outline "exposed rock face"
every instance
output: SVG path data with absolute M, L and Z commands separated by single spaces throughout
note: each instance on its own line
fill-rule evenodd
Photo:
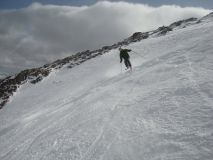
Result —
M 40 81 L 45 77 L 48 76 L 52 69 L 59 69 L 65 65 L 66 64 L 68 64 L 67 68 L 71 68 L 99 55 L 107 51 L 105 50 L 107 49 L 99 49 L 101 50 L 89 51 L 89 50 L 77 53 L 77 54 L 70 56 L 60 60 L 56 60 L 55 62 L 48 64 L 47 64 L 42 67 L 37 68 L 29 69 L 22 71 L 18 74 L 14 76 L 10 76 L 4 79 L 0 80 L 0 110 L 8 101 L 10 96 L 12 96 L 14 92 L 18 91 L 17 90 L 20 86 L 21 85 L 27 82 L 34 84 L 38 83 Z M 106 50 L 110 50 L 110 48 Z
M 135 33 L 130 37 L 126 39 L 123 41 L 125 44 L 126 45 L 131 43 L 140 41 L 144 39 L 147 39 L 149 36 L 149 32 L 141 33 L 143 32 L 137 32 Z
M 140 41 L 147 38 L 152 35 L 160 36 L 164 35 L 168 32 L 173 30 L 174 28 L 187 23 L 197 21 L 197 19 L 195 18 L 191 18 L 186 20 L 176 22 L 167 27 L 163 26 L 154 31 L 142 33 L 143 32 L 137 32 L 128 38 L 123 40 L 123 41 L 117 43 L 110 46 L 105 46 L 100 49 L 92 51 L 87 50 L 82 52 L 77 53 L 74 55 L 67 57 L 63 59 L 57 60 L 53 63 L 47 64 L 42 67 L 30 69 L 25 70 L 14 76 L 10 76 L 6 78 L 2 79 L 0 79 L 0 110 L 9 100 L 10 96 L 12 96 L 14 92 L 16 92 L 19 87 L 23 84 L 27 82 L 34 84 L 38 83 L 40 81 L 45 77 L 48 76 L 52 69 L 59 69 L 64 66 L 67 65 L 68 68 L 72 68 L 90 59 L 94 58 L 107 52 L 113 49 L 119 48 L 120 46 L 124 46 L 129 44 L 132 43 Z
M 161 28 L 160 26 L 157 30 L 157 35 L 165 35 L 167 32 L 172 31 L 172 28 L 163 26 Z
M 182 20 L 178 21 L 171 24 L 171 25 L 168 27 L 172 29 L 177 27 L 182 26 L 182 28 L 183 28 L 190 24 L 194 22 L 197 22 L 198 19 L 196 18 L 188 18 L 190 19 Z
M 34 84 L 40 81 L 50 73 L 50 71 L 49 69 L 45 69 L 41 67 L 41 68 L 30 69 L 22 71 L 18 74 L 14 76 L 10 76 L 0 81 L 0 97 L 1 99 L 0 104 L 0 108 L 2 108 L 8 101 L 10 96 L 12 96 L 15 91 L 19 88 L 19 86 L 27 81 L 28 81 L 33 84 Z

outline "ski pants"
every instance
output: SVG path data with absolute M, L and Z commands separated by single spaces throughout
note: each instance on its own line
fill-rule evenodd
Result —
M 124 59 L 125 66 L 128 68 L 131 68 L 131 63 L 129 59 L 128 57 L 128 59 Z

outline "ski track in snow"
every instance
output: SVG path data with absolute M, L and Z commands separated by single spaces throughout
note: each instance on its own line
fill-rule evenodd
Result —
M 182 159 L 199 160 L 213 160 L 213 66 L 213 41 L 212 22 L 208 21 L 179 30 L 171 32 L 165 36 L 151 38 L 127 46 L 141 53 L 140 57 L 135 54 L 131 54 L 131 60 L 134 66 L 133 72 L 125 71 L 121 73 L 119 61 L 118 50 L 113 50 L 106 54 L 86 62 L 72 69 L 63 68 L 54 72 L 48 77 L 36 85 L 28 84 L 23 85 L 10 102 L 0 112 L 0 160 L 35 160 L 39 159 L 48 160 L 128 160 L 132 159 L 137 160 L 178 160 Z

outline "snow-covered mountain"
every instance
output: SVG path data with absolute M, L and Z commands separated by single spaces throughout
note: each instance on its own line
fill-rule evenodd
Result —
M 85 51 L 39 68 L 26 70 L 14 76 L 1 80 L 0 87 L 1 106 L 5 106 L 0 111 L 0 160 L 27 160 L 31 159 L 58 160 L 67 159 L 82 160 L 89 159 L 116 160 L 120 159 L 125 160 L 154 160 L 158 159 L 169 160 L 177 159 L 190 160 L 194 159 L 213 160 L 213 40 L 213 18 L 210 14 L 199 20 L 193 18 L 188 20 L 176 22 L 167 27 L 161 27 L 156 30 L 145 33 L 137 32 L 122 42 L 93 51 Z M 121 45 L 132 49 L 131 58 L 133 66 L 133 72 L 125 71 L 123 66 L 119 65 L 119 54 L 117 48 Z
M 151 37 L 161 36 L 166 34 L 168 32 L 177 29 L 182 28 L 195 23 L 198 23 L 197 18 L 192 18 L 188 19 L 176 22 L 167 27 L 164 26 L 160 27 L 156 30 L 148 32 L 143 33 L 139 32 L 134 33 L 132 36 L 126 39 L 121 42 L 119 42 L 110 46 L 105 46 L 100 49 L 99 49 L 92 51 L 87 50 L 65 58 L 54 62 L 49 64 L 47 64 L 42 67 L 30 69 L 25 70 L 16 75 L 12 76 L 9 76 L 0 81 L 0 109 L 8 102 L 10 97 L 15 93 L 20 86 L 27 82 L 34 84 L 40 81 L 45 77 L 49 75 L 50 72 L 54 69 L 59 69 L 64 66 L 66 65 L 66 67 L 71 68 L 84 62 L 88 60 L 96 57 L 108 52 L 121 46 L 127 45 Z

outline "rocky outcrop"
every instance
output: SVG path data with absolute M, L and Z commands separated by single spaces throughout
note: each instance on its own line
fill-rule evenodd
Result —
M 80 52 L 74 55 L 67 57 L 63 59 L 54 61 L 53 63 L 47 64 L 42 67 L 30 69 L 25 70 L 14 76 L 8 76 L 7 78 L 0 80 L 0 110 L 9 100 L 10 96 L 12 96 L 22 84 L 28 82 L 32 84 L 35 84 L 39 82 L 44 78 L 49 75 L 52 69 L 59 69 L 64 66 L 67 65 L 68 68 L 72 68 L 77 65 L 79 65 L 82 63 L 103 53 L 107 51 L 103 47 L 103 49 L 92 51 L 87 50 L 87 51 Z
M 157 35 L 164 35 L 168 32 L 172 31 L 172 28 L 163 26 L 161 27 L 159 27 L 156 31 Z
M 188 18 L 190 19 L 182 20 L 178 21 L 173 23 L 168 27 L 172 29 L 175 28 L 180 27 L 180 25 L 183 29 L 184 28 L 188 25 L 194 22 L 197 22 L 198 19 L 196 18 Z
M 72 55 L 63 59 L 57 60 L 51 63 L 38 68 L 28 69 L 20 72 L 19 74 L 2 79 L 0 79 L 0 109 L 8 102 L 10 97 L 14 94 L 21 85 L 27 82 L 33 84 L 35 84 L 41 81 L 41 80 L 49 75 L 52 69 L 59 69 L 62 67 L 72 68 L 90 59 L 94 58 L 98 56 L 106 53 L 113 49 L 119 48 L 121 46 L 125 46 L 131 43 L 137 42 L 150 37 L 151 36 L 160 36 L 164 35 L 168 32 L 172 31 L 174 28 L 184 24 L 189 24 L 190 22 L 194 22 L 198 19 L 193 18 L 185 20 L 176 22 L 167 27 L 164 26 L 160 27 L 156 30 L 148 32 L 143 33 L 141 32 L 137 32 L 128 38 L 123 40 L 123 41 L 117 43 L 110 46 L 105 46 L 100 49 L 91 51 L 90 50 L 82 51 L 84 52 L 79 52 L 74 55 Z
M 0 81 L 0 97 L 1 99 L 0 104 L 0 108 L 2 108 L 8 101 L 10 96 L 12 96 L 15 91 L 19 88 L 19 86 L 27 81 L 28 81 L 33 84 L 34 84 L 40 81 L 50 73 L 50 70 L 46 69 L 42 68 L 38 68 L 30 69 L 22 71 L 18 74 L 14 76 L 10 76 Z
M 149 36 L 149 32 L 141 33 L 143 32 L 137 32 L 135 33 L 131 36 L 123 41 L 124 44 L 122 45 L 127 45 L 131 43 L 140 41 L 144 39 L 147 39 Z

